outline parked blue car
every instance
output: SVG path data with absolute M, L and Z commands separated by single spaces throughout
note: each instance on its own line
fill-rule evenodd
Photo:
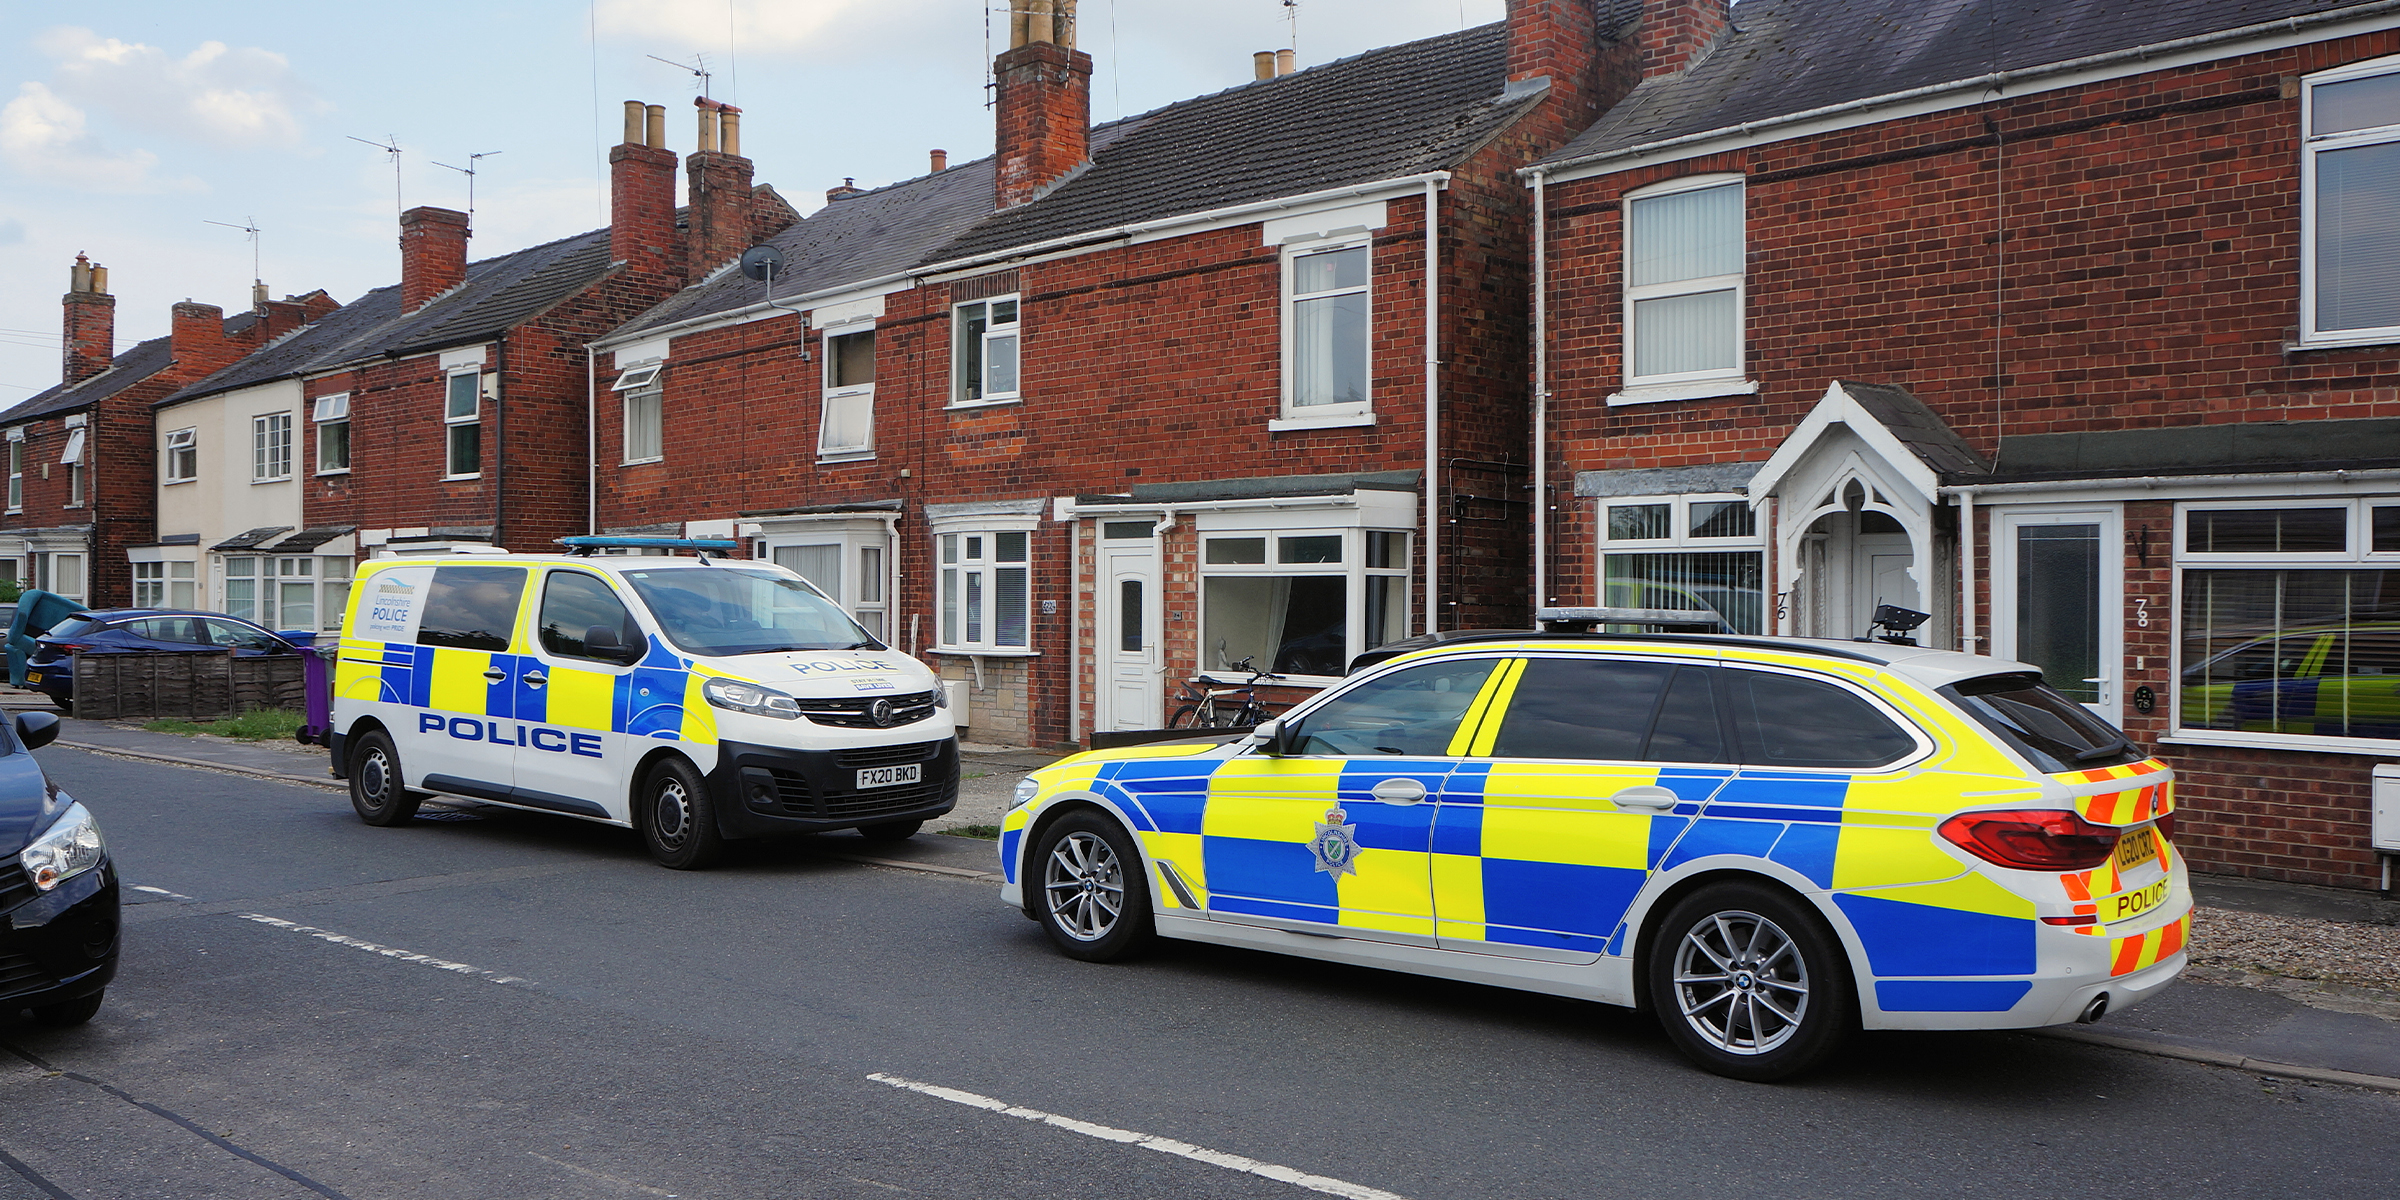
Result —
M 87 610 L 65 618 L 36 640 L 36 649 L 27 664 L 26 686 L 46 694 L 63 709 L 72 712 L 73 697 L 72 654 L 153 653 L 231 648 L 237 656 L 297 653 L 294 643 L 256 624 L 221 613 L 158 609 Z

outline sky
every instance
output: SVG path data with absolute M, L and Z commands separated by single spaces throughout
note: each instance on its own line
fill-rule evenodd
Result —
M 474 167 L 473 259 L 485 258 L 605 225 L 605 150 L 619 139 L 624 99 L 666 105 L 669 148 L 692 151 L 697 75 L 649 56 L 706 66 L 710 95 L 743 108 L 743 150 L 769 182 L 806 214 L 847 177 L 868 189 L 923 174 L 935 147 L 959 164 L 991 153 L 992 125 L 984 90 L 989 55 L 1006 47 L 1006 0 L 418 0 L 408 4 L 244 3 L 0 0 L 0 408 L 59 382 L 60 303 L 77 252 L 110 269 L 119 352 L 169 329 L 169 305 L 190 298 L 235 312 L 249 307 L 253 267 L 276 297 L 322 288 L 342 303 L 398 278 L 397 214 L 402 206 L 466 207 Z M 1248 82 L 1254 51 L 1294 46 L 1301 67 L 1502 18 L 1505 0 L 1209 0 L 1080 0 L 1078 47 L 1094 57 L 1093 120 L 1104 121 Z M 353 138 L 401 147 L 395 157 Z

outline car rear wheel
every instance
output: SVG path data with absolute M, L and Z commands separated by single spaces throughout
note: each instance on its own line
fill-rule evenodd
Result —
M 1113 821 L 1090 811 L 1065 816 L 1046 829 L 1029 862 L 1038 890 L 1033 902 L 1037 919 L 1061 951 L 1081 961 L 1105 962 L 1125 957 L 1145 947 L 1154 937 L 1151 904 L 1143 862 L 1129 835 Z
M 80 1025 L 89 1022 L 102 1006 L 105 992 L 96 992 L 91 995 L 55 1004 L 31 1008 L 34 1019 L 40 1024 L 56 1027 Z
M 371 826 L 391 826 L 407 822 L 414 816 L 424 795 L 406 789 L 394 747 L 388 735 L 376 729 L 358 737 L 351 747 L 347 772 L 351 802 L 360 819 Z
M 722 856 L 724 845 L 704 783 L 697 771 L 681 759 L 667 758 L 650 770 L 639 796 L 637 814 L 650 854 L 660 865 L 679 870 L 696 870 L 711 866 Z
M 922 819 L 881 823 L 859 827 L 858 832 L 868 840 L 879 842 L 899 842 L 914 836 L 923 824 Z
M 1659 924 L 1647 955 L 1647 993 L 1663 1029 L 1681 1052 L 1702 1068 L 1732 1078 L 1763 1082 L 1785 1078 L 1820 1064 L 1840 1047 L 1857 1020 L 1847 960 L 1822 920 L 1797 900 L 1777 890 L 1756 884 L 1730 883 L 1706 887 L 1675 904 Z

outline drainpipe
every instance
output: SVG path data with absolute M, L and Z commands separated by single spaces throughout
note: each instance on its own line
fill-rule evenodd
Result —
M 1164 538 L 1180 523 L 1174 508 L 1163 509 L 1161 519 L 1154 524 L 1152 536 L 1154 566 L 1153 577 L 1159 585 L 1157 596 L 1152 599 L 1150 608 L 1159 614 L 1159 665 L 1156 671 L 1163 712 L 1167 706 L 1164 691 L 1169 664 L 1164 625 L 1164 615 L 1168 584 Z M 1195 674 L 1204 674 L 1208 669 L 1199 624 L 1194 622 Z M 1095 546 L 1095 566 L 1096 584 L 1100 560 Z M 1095 627 L 1095 641 L 1105 632 Z M 1102 686 L 1095 678 L 1095 690 Z M 1149 618 L 1145 613 L 1145 627 Z
M 1546 225 L 1546 172 L 1535 171 L 1532 180 L 1534 196 L 1533 231 L 1533 285 L 1534 417 L 1532 459 L 1533 502 L 1532 511 L 1533 581 L 1531 602 L 1535 611 L 1547 604 L 1547 492 L 1546 423 L 1548 399 Z
M 1439 300 L 1437 200 L 1439 181 L 1429 177 L 1424 182 L 1425 270 L 1424 382 L 1425 432 L 1425 633 L 1438 630 L 1438 569 L 1440 540 L 1438 523 L 1439 469 Z
M 587 368 L 587 535 L 597 535 L 597 479 L 598 469 L 596 439 L 596 351 L 588 342 L 586 346 Z
M 1977 652 L 1980 642 L 1975 633 L 1977 613 L 1974 565 L 1976 547 L 1975 508 L 1976 491 L 1972 488 L 1962 488 L 1957 493 L 1961 503 L 1960 526 L 1961 541 L 1960 556 L 1960 652 L 1972 654 Z
M 493 406 L 495 423 L 495 443 L 493 455 L 494 483 L 494 515 L 492 545 L 505 549 L 505 490 L 507 477 L 506 422 L 508 348 L 506 331 L 496 338 Z

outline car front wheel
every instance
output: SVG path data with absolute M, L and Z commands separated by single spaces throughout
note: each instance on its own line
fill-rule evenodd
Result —
M 1756 884 L 1730 883 L 1706 887 L 1675 904 L 1660 923 L 1647 957 L 1647 995 L 1666 1033 L 1680 1051 L 1703 1069 L 1732 1078 L 1763 1082 L 1785 1078 L 1820 1064 L 1839 1048 L 1856 1022 L 1856 1004 L 1845 957 L 1821 918 L 1784 892 Z
M 390 826 L 408 822 L 415 814 L 424 795 L 406 789 L 393 745 L 388 735 L 378 729 L 357 737 L 350 752 L 347 772 L 351 802 L 361 820 L 372 826 Z
M 1046 829 L 1030 860 L 1030 873 L 1038 884 L 1034 914 L 1060 950 L 1072 958 L 1096 962 L 1116 960 L 1141 950 L 1154 936 L 1151 905 L 1142 858 L 1128 834 L 1114 822 L 1092 811 L 1065 816 Z
M 695 769 L 680 759 L 668 758 L 649 771 L 641 792 L 637 810 L 649 852 L 660 865 L 679 870 L 699 870 L 716 863 L 725 848 L 703 780 Z

